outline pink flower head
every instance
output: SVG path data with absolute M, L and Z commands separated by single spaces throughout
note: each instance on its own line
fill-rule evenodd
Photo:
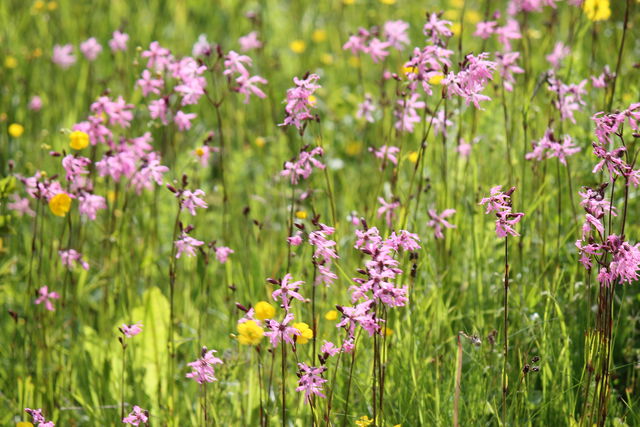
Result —
M 456 74 L 452 72 L 443 80 L 443 84 L 447 87 L 447 96 L 455 94 L 465 99 L 466 105 L 474 104 L 475 108 L 480 109 L 479 102 L 492 99 L 480 93 L 484 90 L 489 80 L 491 80 L 497 64 L 488 60 L 488 53 L 484 52 L 476 56 L 470 54 L 466 56 L 462 69 Z
M 213 49 L 209 42 L 208 42 L 205 34 L 201 34 L 196 42 L 193 47 L 192 52 L 193 57 L 206 57 L 210 56 L 213 51 Z
M 169 50 L 160 46 L 158 41 L 151 42 L 148 50 L 143 51 L 141 55 L 143 58 L 147 58 L 147 63 L 146 68 L 153 69 L 157 71 L 164 71 L 167 67 L 171 61 L 171 55 Z
M 187 378 L 192 378 L 200 384 L 209 383 L 216 381 L 214 366 L 217 364 L 223 364 L 222 360 L 214 356 L 215 350 L 209 350 L 208 352 L 206 347 L 202 347 L 202 357 L 193 362 L 187 364 L 194 370 L 186 375 Z
M 431 13 L 428 17 L 428 19 L 423 28 L 423 32 L 426 37 L 432 42 L 438 44 L 442 44 L 444 41 L 444 39 L 451 37 L 453 34 L 450 28 L 452 22 L 445 20 L 441 20 L 439 14 L 435 13 Z
M 85 270 L 89 271 L 89 264 L 82 259 L 82 254 L 73 249 L 69 249 L 67 250 L 59 250 L 58 253 L 60 257 L 62 264 L 69 269 L 73 269 L 77 263 Z
M 378 200 L 381 206 L 377 211 L 377 216 L 378 218 L 384 215 L 387 226 L 390 228 L 392 227 L 392 222 L 395 217 L 395 210 L 401 206 L 399 201 L 386 202 L 382 197 L 378 197 Z
M 340 352 L 341 350 L 340 348 L 335 346 L 336 345 L 329 341 L 325 340 L 320 350 L 320 352 L 326 357 L 324 358 L 334 356 Z
M 400 51 L 404 49 L 406 45 L 410 44 L 408 33 L 409 25 L 407 22 L 400 20 L 390 21 L 385 22 L 383 29 L 384 35 L 385 37 L 392 47 Z
M 434 235 L 436 239 L 444 239 L 443 229 L 448 228 L 456 228 L 456 226 L 449 223 L 446 218 L 451 216 L 456 213 L 455 209 L 445 209 L 442 213 L 438 214 L 434 209 L 429 209 L 428 212 L 430 220 L 426 225 L 434 229 Z
M 164 86 L 164 82 L 162 78 L 153 78 L 151 72 L 147 69 L 143 70 L 141 78 L 136 82 L 141 89 L 144 97 L 151 93 L 158 95 L 160 94 L 160 89 Z
M 52 62 L 62 68 L 66 69 L 73 65 L 76 61 L 76 58 L 73 54 L 73 47 L 70 43 L 63 46 L 57 45 L 54 46 L 53 51 Z
M 417 113 L 416 109 L 420 109 L 425 108 L 425 103 L 419 100 L 420 95 L 417 93 L 413 93 L 407 98 L 403 99 L 397 101 L 397 105 L 394 114 L 396 121 L 394 125 L 397 130 L 413 133 L 415 124 L 421 122 L 421 116 Z
M 42 413 L 42 409 L 35 409 L 25 408 L 25 412 L 31 416 L 32 416 L 33 422 L 33 423 L 37 423 L 38 427 L 55 427 L 55 424 L 51 421 L 47 421 Z
M 374 37 L 370 41 L 366 51 L 371 57 L 374 63 L 377 63 L 387 57 L 390 53 L 386 50 L 391 46 L 391 42 L 382 41 Z
M 373 147 L 369 148 L 369 151 L 374 153 L 375 157 L 382 159 L 384 164 L 386 158 L 395 165 L 397 165 L 397 159 L 396 154 L 401 150 L 397 147 L 393 146 L 382 145 L 379 149 L 374 149 Z
M 234 51 L 230 51 L 225 58 L 224 65 L 225 69 L 223 73 L 225 75 L 230 76 L 234 74 L 244 75 L 248 76 L 249 72 L 245 66 L 252 66 L 252 60 L 249 56 L 245 55 L 241 55 Z
M 138 426 L 142 423 L 148 423 L 148 415 L 149 417 L 148 411 L 143 409 L 136 405 L 133 405 L 133 411 L 126 417 L 121 421 L 125 424 L 129 424 L 134 426 Z
M 192 216 L 196 215 L 195 208 L 201 208 L 205 209 L 209 207 L 206 202 L 201 198 L 206 195 L 203 190 L 198 189 L 193 192 L 189 190 L 186 190 L 176 195 L 180 198 L 181 210 L 185 209 L 189 211 Z
M 80 44 L 80 50 L 87 60 L 94 61 L 102 51 L 102 47 L 93 36 L 85 41 Z
M 191 127 L 191 121 L 197 117 L 196 113 L 185 113 L 179 110 L 174 117 L 174 121 L 180 131 L 189 130 Z
M 290 302 L 294 299 L 304 302 L 305 300 L 299 292 L 299 287 L 305 283 L 302 281 L 292 281 L 292 274 L 287 273 L 280 282 L 275 282 L 279 284 L 279 288 L 272 292 L 272 298 L 277 301 L 279 299 L 280 299 L 282 307 L 288 312 L 290 308 Z
M 32 111 L 37 112 L 41 110 L 42 106 L 42 100 L 40 96 L 34 95 L 31 99 L 29 103 L 28 108 Z
M 258 49 L 262 47 L 262 42 L 258 39 L 258 35 L 257 31 L 253 31 L 248 34 L 239 38 L 239 43 L 241 47 L 240 49 L 243 53 L 254 49 Z
M 302 233 L 298 231 L 294 236 L 291 236 L 287 238 L 288 243 L 292 246 L 299 246 L 302 242 L 303 241 L 302 237 Z
M 311 404 L 312 402 L 312 396 L 316 395 L 323 398 L 327 397 L 322 392 L 322 385 L 329 380 L 322 378 L 322 373 L 327 369 L 325 366 L 317 367 L 312 367 L 302 363 L 298 363 L 299 370 L 298 377 L 299 377 L 297 391 L 304 391 L 305 395 L 305 402 Z
M 128 338 L 130 338 L 137 335 L 142 332 L 142 328 L 143 326 L 139 321 L 138 323 L 132 324 L 131 325 L 123 324 L 120 328 L 121 332 Z
M 79 206 L 79 213 L 92 221 L 96 219 L 98 210 L 105 209 L 107 207 L 105 198 L 101 196 L 84 192 L 83 192 L 78 196 Z
M 520 74 L 524 73 L 524 70 L 516 64 L 520 54 L 519 52 L 509 52 L 502 54 L 497 54 L 496 58 L 499 72 L 503 80 L 503 84 L 505 89 L 510 92 L 513 90 L 513 83 L 515 83 L 515 78 L 512 74 Z
M 108 43 L 110 47 L 113 52 L 120 51 L 126 51 L 127 47 L 127 43 L 129 39 L 129 35 L 118 30 L 115 30 L 112 35 L 112 39 Z
M 546 60 L 552 65 L 552 68 L 556 69 L 560 67 L 560 64 L 563 58 L 570 54 L 571 51 L 569 47 L 565 46 L 562 42 L 556 42 L 554 49 L 552 53 L 546 56 Z
M 270 340 L 271 345 L 275 347 L 282 341 L 286 342 L 293 346 L 295 344 L 293 337 L 301 334 L 301 332 L 296 328 L 289 326 L 290 322 L 294 319 L 293 313 L 287 313 L 282 322 L 280 323 L 273 319 L 269 319 L 265 321 L 270 330 L 264 333 Z
M 278 126 L 289 126 L 293 125 L 301 132 L 305 121 L 315 118 L 311 113 L 311 109 L 316 104 L 311 102 L 310 98 L 321 86 L 315 83 L 320 77 L 316 74 L 310 74 L 302 79 L 294 77 L 294 87 L 287 90 L 285 112 L 286 113 L 284 121 Z
M 60 295 L 56 292 L 49 292 L 47 286 L 42 286 L 38 291 L 39 297 L 35 300 L 35 304 L 38 305 L 44 302 L 45 308 L 49 311 L 55 311 L 53 304 L 51 300 L 54 299 L 59 299 Z
M 371 95 L 372 94 L 366 93 L 365 98 L 363 102 L 359 104 L 357 114 L 356 112 L 356 117 L 360 119 L 364 119 L 368 122 L 373 123 L 375 120 L 373 116 L 373 112 L 375 112 L 376 108 Z
M 14 193 L 12 196 L 13 201 L 7 204 L 8 209 L 13 211 L 20 216 L 27 215 L 33 217 L 37 214 L 30 207 L 30 200 L 27 198 L 21 198 L 18 194 Z
M 269 82 L 260 76 L 256 75 L 254 76 L 250 76 L 247 74 L 242 74 L 236 78 L 236 83 L 239 85 L 234 89 L 239 93 L 245 95 L 244 103 L 247 104 L 249 103 L 250 95 L 254 95 L 260 98 L 266 98 L 266 95 L 263 91 L 257 84 L 266 84 Z
M 182 233 L 179 239 L 174 242 L 176 249 L 176 258 L 180 258 L 183 253 L 186 253 L 187 256 L 192 257 L 196 256 L 196 248 L 203 245 L 204 242 L 191 237 L 184 233 Z
M 226 263 L 230 254 L 234 253 L 234 251 L 228 247 L 224 246 L 220 247 L 216 247 L 216 257 L 218 261 L 222 264 Z
M 495 33 L 497 25 L 497 21 L 485 21 L 483 22 L 478 22 L 475 33 L 473 35 L 480 38 L 485 39 L 489 38 L 493 34 Z
M 316 147 L 310 151 L 306 151 L 304 148 L 300 151 L 298 159 L 293 159 L 290 161 L 285 162 L 284 169 L 280 172 L 280 176 L 289 177 L 291 183 L 295 185 L 302 179 L 307 179 L 311 174 L 314 167 L 318 169 L 324 169 L 325 165 L 315 158 L 315 156 L 323 156 L 325 151 L 320 147 Z

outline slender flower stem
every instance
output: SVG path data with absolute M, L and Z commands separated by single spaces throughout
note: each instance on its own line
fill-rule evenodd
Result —
M 504 344 L 504 355 L 502 377 L 502 411 L 503 425 L 506 425 L 507 421 L 507 392 L 508 388 L 507 383 L 508 348 L 508 301 L 509 279 L 508 248 L 508 237 L 505 237 L 505 265 L 504 286 L 503 309 L 504 318 L 503 316 Z
M 282 426 L 285 427 L 286 425 L 286 345 L 283 341 L 281 344 L 282 354 L 281 368 L 282 382 Z

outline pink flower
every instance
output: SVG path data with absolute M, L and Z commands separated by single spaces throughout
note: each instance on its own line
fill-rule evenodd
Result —
M 513 90 L 513 83 L 515 83 L 515 78 L 512 74 L 521 74 L 525 71 L 515 63 L 519 57 L 520 53 L 518 52 L 507 52 L 509 53 L 499 54 L 496 55 L 497 63 L 500 75 L 503 79 L 503 84 L 505 89 L 510 92 Z
M 110 47 L 113 52 L 120 51 L 126 51 L 127 47 L 127 43 L 129 39 L 129 35 L 117 30 L 112 33 L 112 39 L 108 43 Z
M 226 263 L 230 254 L 234 253 L 234 251 L 227 247 L 224 246 L 220 247 L 216 247 L 216 257 L 218 261 L 222 264 Z
M 269 319 L 265 321 L 270 330 L 264 333 L 270 340 L 272 346 L 275 347 L 282 341 L 286 342 L 293 346 L 294 345 L 294 341 L 293 337 L 302 334 L 297 328 L 288 325 L 294 318 L 293 313 L 288 313 L 283 320 L 281 324 L 273 319 Z
M 150 71 L 146 69 L 142 72 L 142 76 L 136 83 L 142 89 L 143 96 L 147 96 L 149 93 L 160 94 L 160 89 L 164 86 L 164 82 L 161 78 L 153 79 Z
M 456 228 L 456 226 L 449 223 L 445 218 L 452 216 L 456 213 L 455 209 L 445 209 L 441 214 L 437 214 L 437 212 L 433 209 L 429 209 L 428 213 L 431 219 L 426 225 L 434 229 L 434 234 L 436 239 L 444 239 L 443 228 Z
M 240 49 L 243 53 L 254 49 L 258 49 L 262 47 L 262 42 L 258 39 L 258 35 L 257 31 L 253 31 L 246 35 L 239 38 L 239 43 L 241 47 Z
M 377 63 L 387 57 L 390 53 L 386 50 L 391 46 L 391 43 L 382 41 L 377 38 L 372 38 L 369 43 L 367 48 L 367 52 L 371 57 L 374 63 Z
M 356 55 L 360 52 L 366 53 L 368 52 L 368 48 L 366 44 L 368 39 L 370 35 L 368 31 L 362 28 L 361 27 L 356 35 L 350 35 L 348 41 L 343 45 L 342 49 L 351 51 L 352 55 Z
M 148 411 L 145 410 L 134 404 L 133 410 L 127 417 L 123 418 L 122 422 L 126 424 L 135 425 L 133 426 L 138 426 L 142 423 L 148 423 Z
M 340 348 L 335 346 L 336 345 L 329 341 L 325 340 L 320 350 L 320 352 L 324 354 L 326 359 L 326 357 L 328 357 L 333 356 L 339 353 L 341 350 Z
M 554 49 L 552 53 L 546 56 L 546 60 L 552 65 L 552 68 L 556 69 L 560 67 L 560 63 L 562 59 L 569 55 L 571 51 L 569 47 L 565 46 L 562 42 L 556 42 Z
M 298 159 L 294 162 L 293 160 L 285 162 L 284 169 L 280 172 L 280 176 L 289 177 L 292 184 L 297 184 L 300 179 L 307 179 L 312 174 L 313 168 L 324 169 L 325 165 L 315 158 L 315 156 L 321 156 L 325 153 L 321 147 L 316 147 L 310 151 L 306 151 L 303 149 L 300 153 Z
M 9 209 L 15 212 L 20 216 L 26 215 L 34 217 L 36 213 L 30 208 L 29 204 L 30 202 L 28 198 L 21 198 L 18 194 L 14 193 L 12 196 L 13 202 L 8 203 L 7 206 Z
M 404 49 L 405 45 L 409 45 L 410 41 L 407 33 L 410 25 L 406 22 L 401 20 L 397 20 L 395 21 L 389 21 L 385 22 L 383 29 L 384 35 L 387 40 L 391 46 L 400 51 Z
M 189 236 L 184 233 L 183 232 L 179 239 L 174 242 L 177 251 L 176 254 L 176 258 L 180 258 L 183 253 L 188 254 L 186 255 L 192 257 L 196 256 L 196 248 L 204 244 L 205 243 Z
M 38 291 L 39 297 L 35 300 L 35 304 L 38 305 L 44 302 L 45 308 L 49 311 L 55 311 L 53 304 L 51 300 L 60 298 L 59 294 L 55 292 L 49 292 L 47 286 L 42 286 Z
M 202 357 L 195 361 L 187 364 L 194 370 L 186 375 L 187 378 L 192 378 L 200 384 L 209 383 L 216 381 L 214 366 L 217 364 L 223 364 L 222 360 L 214 356 L 215 350 L 209 350 L 208 352 L 206 347 L 202 347 Z
M 376 107 L 370 94 L 366 93 L 365 98 L 363 102 L 359 104 L 358 109 L 356 116 L 358 118 L 364 118 L 368 122 L 373 123 L 375 120 L 372 113 L 376 111 Z
M 495 211 L 497 218 L 495 225 L 495 230 L 498 237 L 507 237 L 508 235 L 519 236 L 513 227 L 521 220 L 525 213 L 512 213 L 511 196 L 515 190 L 514 186 L 506 192 L 501 192 L 501 186 L 496 186 L 491 189 L 490 196 L 481 200 L 480 205 L 487 205 L 486 214 Z
M 235 90 L 241 94 L 245 95 L 244 103 L 247 104 L 249 103 L 250 95 L 252 94 L 260 98 L 266 98 L 266 94 L 256 84 L 266 84 L 269 82 L 267 80 L 257 75 L 253 76 L 246 75 L 242 74 L 235 80 L 238 86 Z
M 414 125 L 420 122 L 421 118 L 416 111 L 416 109 L 421 109 L 425 107 L 425 103 L 418 100 L 420 96 L 418 93 L 412 93 L 409 98 L 398 100 L 394 115 L 396 119 L 394 126 L 400 131 L 405 131 L 411 133 L 414 131 Z
M 520 236 L 513 228 L 521 219 L 525 215 L 522 213 L 513 213 L 509 211 L 503 211 L 496 213 L 498 218 L 496 221 L 496 233 L 498 237 L 505 237 L 509 234 L 513 236 Z
M 212 47 L 207 40 L 206 35 L 201 34 L 196 42 L 193 47 L 192 52 L 193 57 L 205 57 L 210 56 L 213 51 Z
M 133 110 L 135 106 L 127 103 L 121 95 L 114 101 L 106 96 L 100 96 L 98 100 L 91 105 L 91 111 L 97 115 L 104 113 L 109 117 L 109 125 L 118 125 L 123 128 L 128 128 L 133 118 Z
M 42 413 L 42 409 L 35 409 L 25 408 L 25 412 L 31 416 L 32 416 L 33 421 L 35 424 L 36 422 L 38 427 L 55 427 L 55 424 L 51 421 L 47 421 Z
M 131 325 L 123 324 L 120 328 L 121 332 L 128 338 L 130 338 L 137 335 L 142 332 L 142 327 L 145 325 L 142 325 L 139 321 L 138 323 L 132 324 Z
M 174 117 L 174 121 L 180 131 L 189 130 L 191 127 L 191 121 L 197 117 L 196 113 L 183 113 L 182 111 L 178 111 Z
M 516 39 L 521 39 L 522 37 L 520 30 L 520 27 L 517 20 L 509 18 L 505 26 L 497 28 L 495 32 L 498 36 L 498 40 L 504 46 L 504 50 L 508 52 L 512 50 L 512 47 L 510 41 Z
M 303 241 L 301 232 L 297 232 L 294 236 L 291 236 L 287 238 L 288 243 L 292 246 L 299 246 L 302 242 Z
M 225 69 L 223 73 L 225 75 L 230 76 L 235 73 L 242 75 L 248 76 L 249 73 L 245 65 L 250 66 L 252 65 L 252 60 L 249 56 L 245 55 L 241 55 L 234 51 L 230 51 L 225 58 L 224 65 Z
M 102 47 L 93 36 L 85 41 L 80 44 L 80 50 L 87 60 L 94 61 L 102 51 Z
M 162 71 L 169 65 L 171 58 L 170 52 L 168 49 L 161 47 L 158 41 L 154 41 L 150 43 L 149 49 L 142 52 L 141 56 L 148 59 L 147 62 L 146 68 L 153 69 L 157 71 Z
M 388 203 L 381 197 L 378 197 L 378 200 L 381 206 L 377 211 L 377 216 L 378 218 L 384 215 L 387 226 L 390 228 L 392 227 L 392 221 L 395 217 L 395 211 L 400 205 L 400 201 L 395 201 Z
M 67 250 L 59 250 L 58 253 L 61 259 L 62 264 L 70 270 L 74 268 L 77 263 L 85 270 L 89 271 L 89 264 L 82 259 L 82 254 L 73 249 L 69 249 Z
M 327 369 L 325 366 L 317 367 L 312 367 L 302 363 L 298 363 L 299 370 L 298 377 L 299 377 L 297 391 L 304 391 L 305 395 L 305 403 L 312 404 L 312 396 L 315 395 L 325 398 L 326 397 L 322 392 L 322 385 L 329 380 L 322 378 L 322 373 Z
M 369 151 L 374 153 L 375 157 L 383 160 L 383 164 L 385 158 L 387 159 L 395 165 L 397 165 L 397 159 L 396 154 L 401 150 L 397 147 L 393 146 L 388 146 L 384 145 L 377 149 L 372 148 L 374 147 L 369 148 Z
M 450 31 L 451 22 L 446 20 L 440 20 L 439 15 L 435 13 L 431 13 L 428 17 L 428 21 L 423 28 L 423 33 L 428 39 L 434 43 L 442 43 L 443 39 L 451 37 L 453 34 L 451 30 Z
M 293 298 L 303 302 L 306 300 L 298 292 L 301 285 L 305 284 L 303 281 L 299 281 L 291 282 L 292 278 L 291 274 L 287 273 L 280 282 L 276 282 L 280 287 L 272 292 L 272 298 L 277 301 L 279 298 L 282 302 L 282 306 L 288 313 L 290 306 L 290 302 Z
M 495 33 L 497 25 L 497 21 L 485 21 L 483 22 L 478 22 L 475 33 L 473 35 L 480 38 L 485 39 L 489 38 L 493 34 Z
M 168 102 L 165 98 L 161 98 L 156 100 L 152 100 L 149 104 L 149 110 L 151 119 L 160 119 L 163 124 L 166 125 L 169 123 L 168 112 L 168 107 L 167 102 Z
M 52 62 L 62 68 L 66 69 L 73 65 L 76 61 L 76 58 L 73 54 L 73 46 L 70 44 L 68 44 L 63 46 L 55 45 L 53 51 Z
M 285 111 L 286 115 L 283 123 L 277 126 L 289 126 L 293 125 L 301 132 L 305 121 L 315 118 L 311 113 L 311 109 L 315 104 L 310 101 L 310 98 L 316 90 L 321 86 L 315 83 L 320 77 L 315 74 L 311 74 L 302 79 L 294 77 L 294 81 L 295 87 L 291 88 L 287 90 Z
M 201 208 L 205 209 L 208 208 L 207 203 L 200 197 L 205 196 L 204 190 L 198 189 L 193 192 L 186 190 L 176 196 L 180 197 L 180 202 L 181 210 L 185 209 L 189 211 L 192 216 L 196 215 L 195 208 Z
M 28 108 L 32 111 L 37 112 L 41 110 L 42 106 L 42 101 L 40 97 L 36 95 L 32 97 L 29 103 Z
M 95 220 L 97 216 L 97 211 L 103 209 L 107 207 L 105 198 L 101 196 L 84 192 L 78 196 L 79 206 L 79 210 L 80 214 L 90 219 L 91 220 Z
M 479 102 L 492 99 L 487 96 L 480 94 L 485 88 L 489 80 L 491 80 L 497 63 L 487 60 L 489 54 L 485 52 L 475 56 L 471 54 L 467 55 L 463 69 L 456 74 L 452 72 L 443 80 L 443 84 L 447 87 L 447 95 L 455 94 L 464 98 L 466 105 L 474 104 L 475 108 L 480 109 Z

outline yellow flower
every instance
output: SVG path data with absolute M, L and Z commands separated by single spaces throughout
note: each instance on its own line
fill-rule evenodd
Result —
M 202 147 L 198 147 L 197 149 L 196 147 L 195 154 L 199 157 L 203 157 L 205 153 L 205 151 Z
M 611 13 L 609 0 L 585 0 L 583 5 L 583 9 L 585 13 L 590 20 L 595 22 L 609 19 Z
M 355 3 L 355 0 L 342 0 L 344 5 L 351 5 Z
M 264 331 L 254 320 L 250 320 L 243 323 L 237 324 L 237 330 L 239 334 L 238 339 L 239 343 L 243 345 L 258 345 L 264 335 Z
M 16 427 L 34 427 L 32 423 L 24 421 L 19 421 L 18 423 L 17 421 Z
M 416 74 L 418 70 L 417 69 L 416 67 L 408 67 L 403 65 L 401 68 L 401 73 L 405 75 L 412 74 Z
M 17 67 L 18 66 L 18 62 L 16 58 L 10 55 L 8 55 L 5 59 L 5 60 L 4 64 L 6 68 L 11 69 L 13 69 Z
M 381 331 L 383 336 L 390 336 L 395 332 L 389 328 L 385 327 L 382 327 L 382 331 Z
M 13 123 L 8 127 L 8 131 L 11 136 L 15 138 L 19 138 L 24 132 L 24 128 L 21 124 Z
M 49 11 L 53 11 L 57 9 L 58 7 L 58 5 L 56 1 L 50 1 L 49 3 L 48 1 L 47 7 Z
M 325 29 L 316 29 L 312 34 L 312 40 L 317 43 L 324 42 L 327 38 L 327 33 Z
M 350 56 L 348 60 L 348 64 L 352 67 L 356 68 L 359 67 L 360 63 L 360 59 L 358 57 L 354 56 Z
M 72 149 L 79 150 L 86 148 L 89 144 L 89 135 L 82 131 L 75 131 L 70 134 L 70 146 Z
M 369 426 L 373 423 L 373 419 L 370 419 L 368 416 L 364 415 L 361 417 L 355 422 L 356 426 L 361 427 L 365 427 Z
M 261 148 L 266 144 L 266 139 L 263 137 L 256 137 L 255 141 L 256 147 L 257 145 L 260 149 Z
M 299 54 L 303 53 L 306 49 L 306 44 L 304 41 L 300 40 L 293 40 L 290 44 L 289 46 L 291 50 L 295 53 Z
M 467 22 L 475 25 L 483 19 L 483 16 L 477 11 L 473 10 L 470 10 L 466 11 L 464 16 L 465 22 Z
M 444 78 L 444 75 L 442 74 L 436 74 L 429 78 L 428 83 L 434 85 L 439 85 Z
M 296 218 L 301 219 L 306 219 L 307 217 L 307 212 L 303 210 L 299 210 L 301 211 L 296 211 L 295 214 Z
M 451 26 L 451 30 L 454 35 L 458 35 L 460 34 L 462 30 L 462 26 L 461 23 L 457 22 L 454 22 Z
M 301 344 L 306 344 L 309 340 L 313 338 L 313 332 L 306 323 L 302 322 L 298 322 L 291 325 L 300 332 L 296 339 L 296 343 Z
M 309 105 L 313 107 L 316 105 L 317 101 L 317 97 L 313 95 L 310 95 L 308 98 Z
M 388 5 L 392 5 L 396 3 L 396 0 L 379 0 L 380 2 L 380 3 Z
M 417 151 L 413 151 L 409 154 L 408 158 L 411 163 L 417 163 L 419 155 Z
M 49 200 L 49 207 L 53 214 L 57 216 L 64 217 L 71 207 L 72 199 L 68 194 L 64 193 L 58 193 Z
M 331 65 L 333 62 L 333 57 L 331 54 L 327 53 L 323 53 L 320 58 L 322 63 L 326 65 Z
M 354 156 L 358 154 L 362 151 L 362 143 L 358 141 L 355 141 L 348 143 L 345 150 L 348 155 L 353 156 Z
M 108 190 L 107 193 L 107 199 L 110 203 L 114 203 L 116 199 L 117 194 L 116 193 L 114 190 Z
M 338 317 L 339 313 L 335 310 L 329 310 L 325 315 L 325 319 L 331 321 L 336 320 Z
M 260 301 L 254 306 L 255 316 L 257 318 L 260 320 L 270 319 L 274 317 L 276 309 L 269 303 L 264 301 Z
M 38 57 L 42 56 L 42 49 L 38 47 L 39 48 L 36 48 L 32 51 L 31 56 L 33 58 L 40 58 Z

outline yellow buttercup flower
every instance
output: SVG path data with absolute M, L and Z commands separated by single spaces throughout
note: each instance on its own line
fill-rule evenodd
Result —
M 382 327 L 382 331 L 381 332 L 383 336 L 390 336 L 395 332 L 389 328 L 385 327 Z
M 57 216 L 63 217 L 70 211 L 72 200 L 68 194 L 64 193 L 58 193 L 49 200 L 49 207 L 53 214 Z
M 325 319 L 331 321 L 335 320 L 338 318 L 339 314 L 336 310 L 329 310 L 325 315 Z
M 429 78 L 428 83 L 434 85 L 439 85 L 444 78 L 444 75 L 442 74 L 437 74 Z
M 396 0 L 379 0 L 380 2 L 380 3 L 388 5 L 392 5 L 396 3 Z
M 21 125 L 16 123 L 12 123 L 8 128 L 8 132 L 11 136 L 15 138 L 19 138 L 24 132 L 24 127 Z
M 590 20 L 595 22 L 609 19 L 611 15 L 610 2 L 609 0 L 585 0 L 583 5 L 583 9 L 585 13 Z
M 276 311 L 274 307 L 269 303 L 264 301 L 260 301 L 254 306 L 255 316 L 257 318 L 260 320 L 271 319 L 274 317 Z
M 264 147 L 266 144 L 266 139 L 263 137 L 256 137 L 255 142 L 256 146 L 257 146 L 260 148 Z
M 258 345 L 264 335 L 264 331 L 254 320 L 250 320 L 243 323 L 237 324 L 237 330 L 239 334 L 238 339 L 239 343 L 243 345 Z
M 348 143 L 345 148 L 346 153 L 351 156 L 354 156 L 358 154 L 362 151 L 362 143 L 358 141 L 355 141 Z
M 116 193 L 114 190 L 108 190 L 107 193 L 107 199 L 110 203 L 114 203 L 116 199 L 117 194 Z
M 89 144 L 89 135 L 82 131 L 75 131 L 70 134 L 70 147 L 75 150 L 80 150 L 86 148 Z
M 307 212 L 303 210 L 299 210 L 301 211 L 296 211 L 295 214 L 296 218 L 301 219 L 306 219 L 307 217 Z
M 50 1 L 49 3 L 48 1 L 47 7 L 49 11 L 53 11 L 57 9 L 58 7 L 58 5 L 56 1 Z
M 366 427 L 371 425 L 372 423 L 373 425 L 373 419 L 370 419 L 368 416 L 364 415 L 355 421 L 356 426 L 361 427 Z
M 18 66 L 18 62 L 16 58 L 10 55 L 8 55 L 5 59 L 5 60 L 4 64 L 6 68 L 11 69 L 13 69 L 17 67 Z
M 460 35 L 461 31 L 462 31 L 462 27 L 461 23 L 457 22 L 454 22 L 451 26 L 451 30 L 454 35 Z
M 322 63 L 326 65 L 331 65 L 333 62 L 333 57 L 331 54 L 327 53 L 323 53 L 320 58 Z
M 304 41 L 300 40 L 293 40 L 290 44 L 289 46 L 291 50 L 295 53 L 299 54 L 303 53 L 306 49 L 306 44 Z
M 306 323 L 302 322 L 298 322 L 291 325 L 300 332 L 296 339 L 296 343 L 301 344 L 306 344 L 309 340 L 313 338 L 313 332 Z
M 355 0 L 342 0 L 344 5 L 351 5 L 355 3 Z
M 34 427 L 32 423 L 24 421 L 19 421 L 18 423 L 17 421 L 16 427 Z
M 327 38 L 327 33 L 325 29 L 316 29 L 312 34 L 312 40 L 317 43 L 324 42 Z
M 412 151 L 408 156 L 408 160 L 412 163 L 417 163 L 419 156 L 418 152 L 416 151 Z

